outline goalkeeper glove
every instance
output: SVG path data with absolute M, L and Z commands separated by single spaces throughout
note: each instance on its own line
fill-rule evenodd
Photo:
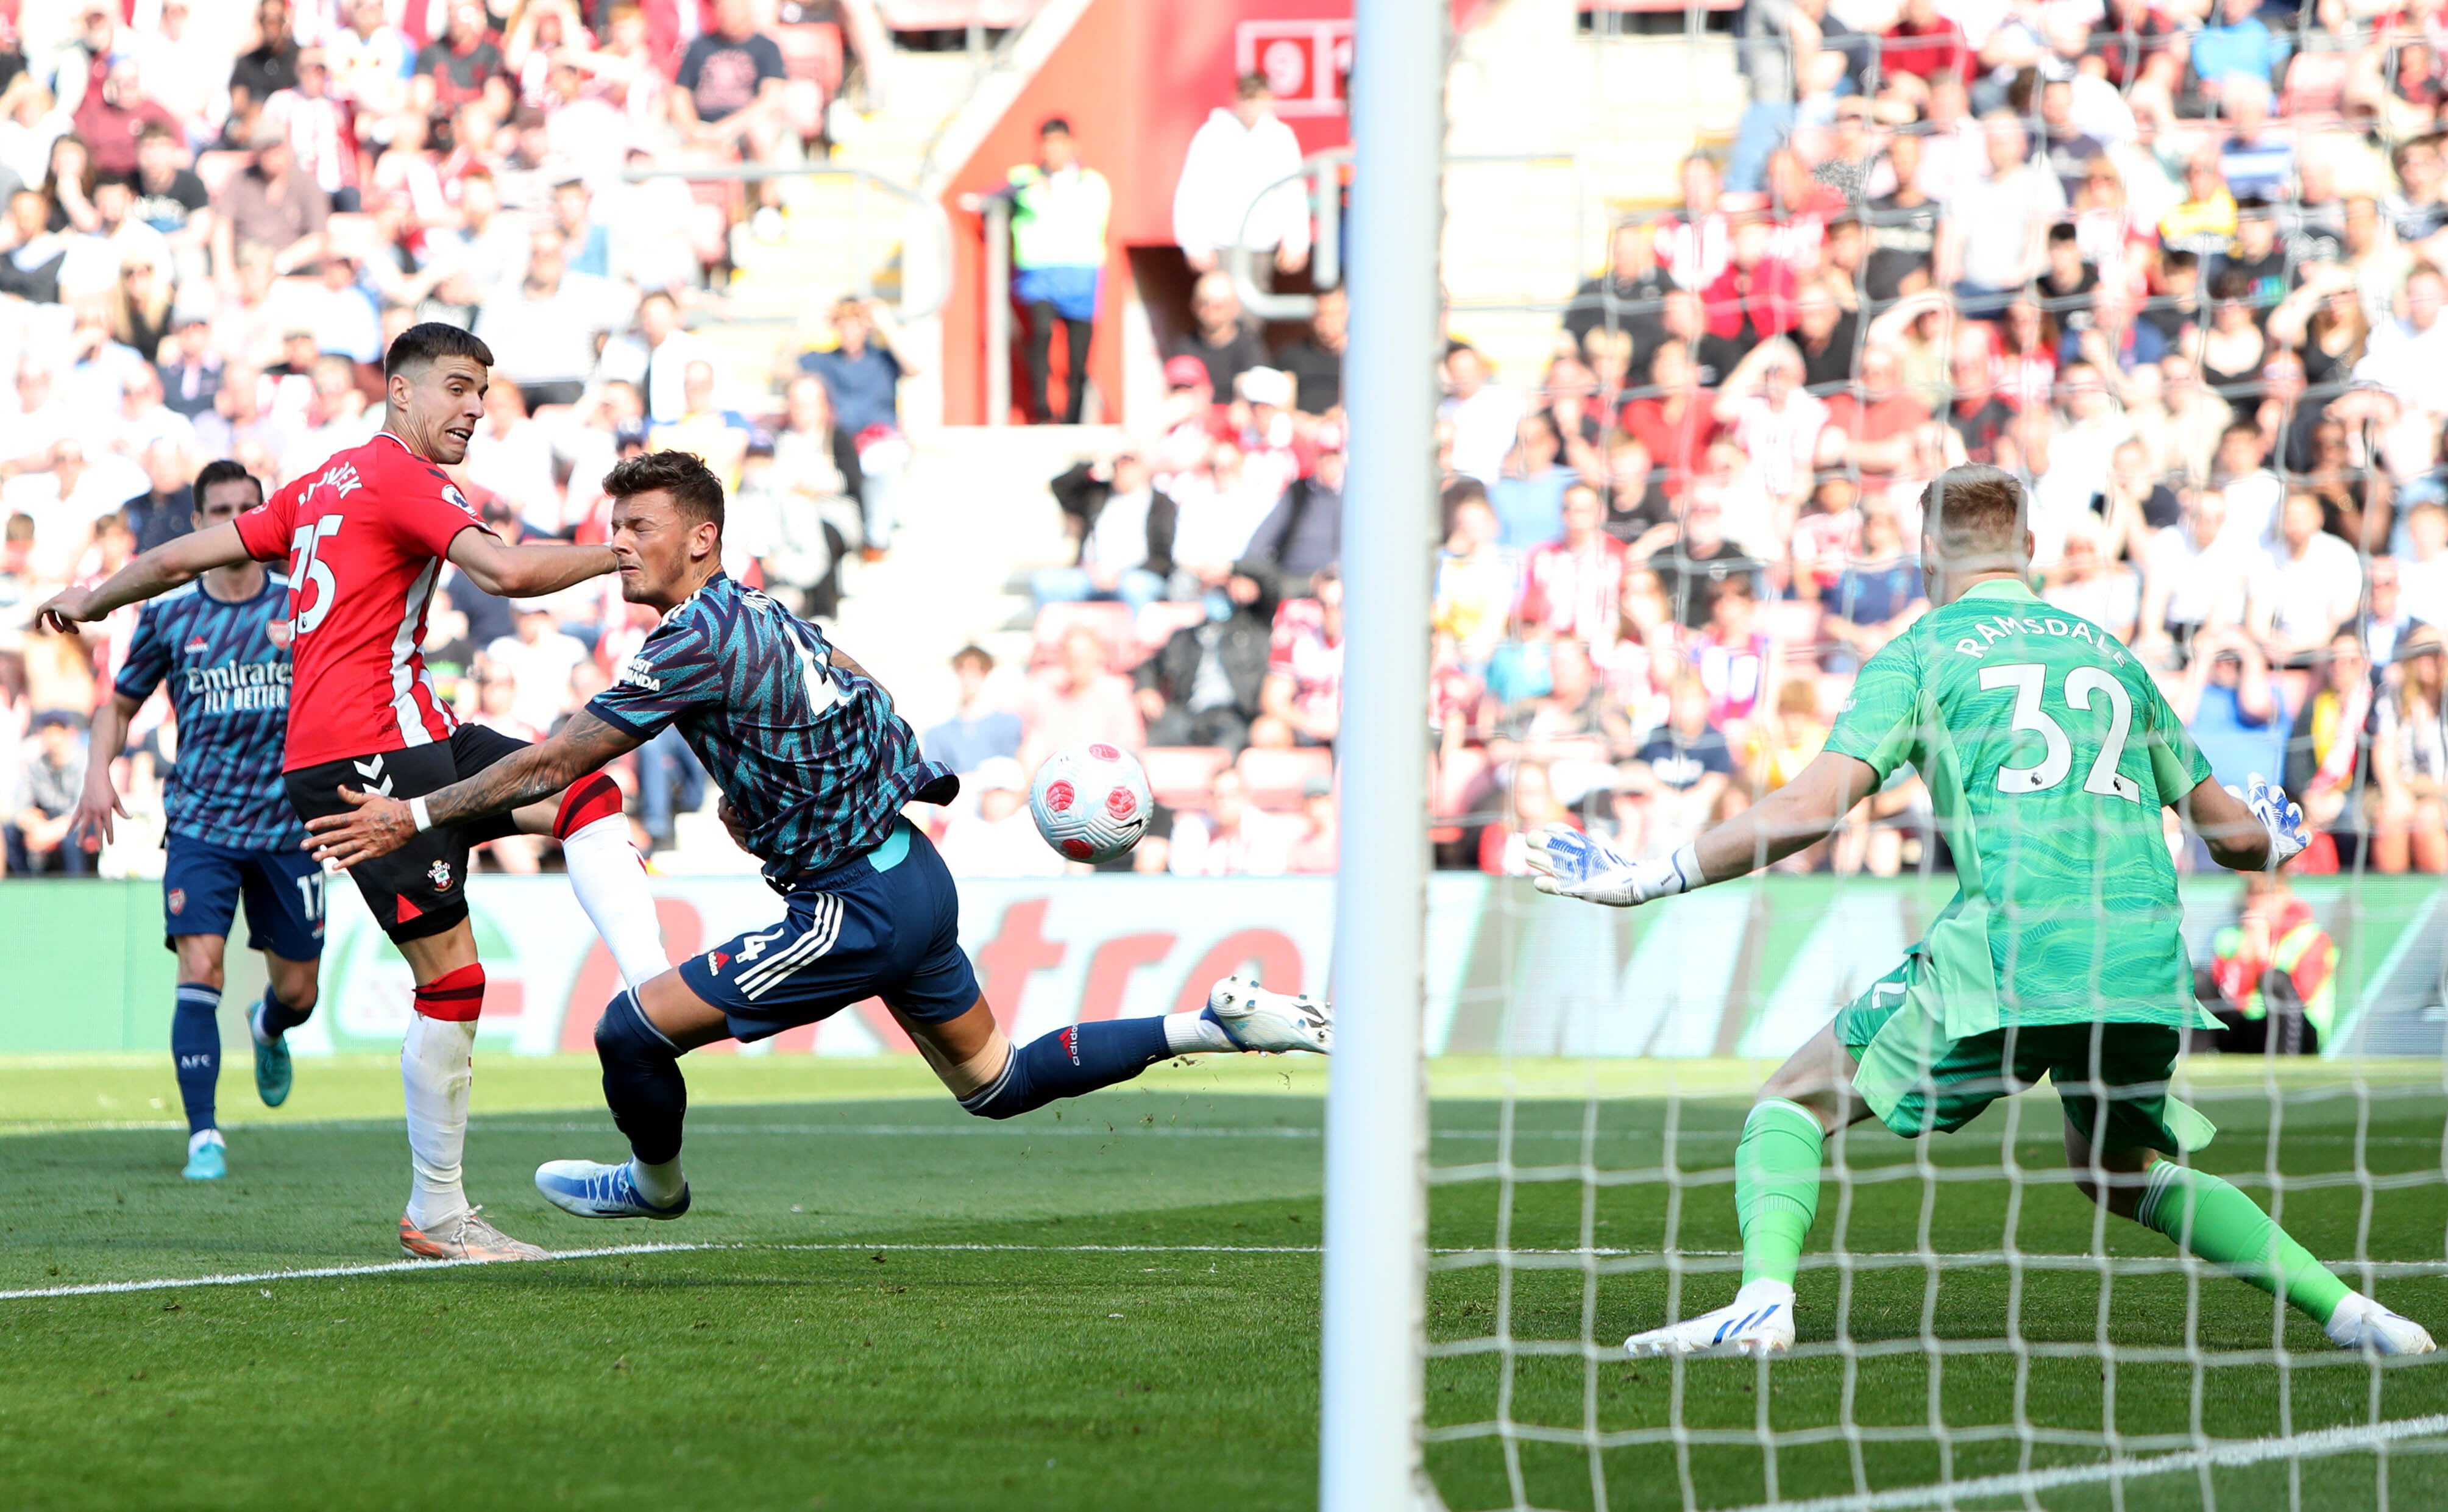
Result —
M 1528 835 L 1528 857 L 1537 889 L 1543 892 L 1623 909 L 1686 891 L 1701 883 L 1694 846 L 1686 845 L 1669 857 L 1645 861 L 1631 861 L 1598 839 L 1570 826 L 1549 825 Z
M 2228 791 L 2242 800 L 2269 833 L 2269 852 L 2266 869 L 2274 871 L 2305 850 L 2310 844 L 2300 805 L 2290 801 L 2283 788 L 2266 780 L 2259 773 L 2251 773 L 2243 792 L 2228 786 Z

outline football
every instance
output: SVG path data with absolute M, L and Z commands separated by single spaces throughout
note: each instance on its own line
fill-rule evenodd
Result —
M 1031 812 L 1041 835 L 1055 851 L 1075 861 L 1100 863 L 1129 851 L 1139 840 L 1149 821 L 1152 800 L 1146 775 L 1137 758 L 1119 747 L 1102 742 L 1088 742 L 1061 749 L 1044 761 L 1037 773 L 1030 794 Z

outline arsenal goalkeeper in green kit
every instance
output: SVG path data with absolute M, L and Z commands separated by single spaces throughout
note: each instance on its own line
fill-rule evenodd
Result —
M 1958 1129 L 1996 1100 L 2049 1079 L 2064 1104 L 2066 1157 L 2085 1196 L 2303 1310 L 2340 1346 L 2392 1354 L 2430 1351 L 2430 1334 L 2339 1281 L 2233 1185 L 2182 1164 L 2216 1129 L 2167 1091 L 2189 1023 L 2216 1027 L 2194 1002 L 2179 894 L 2160 814 L 2170 807 L 2193 823 L 2220 865 L 2253 871 L 2281 865 L 2304 847 L 2300 812 L 2258 775 L 2240 794 L 2222 788 L 2143 666 L 2111 633 L 2041 602 L 2025 584 L 2031 546 L 2020 483 L 1996 468 L 1962 466 L 1939 476 L 1923 495 L 1922 567 L 1932 607 L 1865 664 L 1822 754 L 1791 782 L 1667 859 L 1630 861 L 1581 832 L 1553 826 L 1530 840 L 1542 891 L 1627 908 L 1743 874 L 1816 843 L 1904 765 L 1922 775 L 1960 880 L 1960 891 L 1901 964 L 1845 1008 L 1767 1081 L 1746 1122 L 1734 1163 L 1744 1283 L 1731 1306 L 1632 1336 L 1631 1353 L 1784 1352 L 1794 1341 L 1793 1275 L 1816 1208 L 1825 1137 L 1870 1116 L 1905 1138 Z

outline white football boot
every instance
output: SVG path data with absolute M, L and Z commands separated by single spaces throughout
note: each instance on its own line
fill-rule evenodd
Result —
M 2342 1302 L 2324 1330 L 2343 1349 L 2365 1349 L 2386 1356 L 2432 1353 L 2438 1349 L 2430 1333 L 2419 1325 L 2393 1311 L 2372 1298 L 2358 1292 L 2350 1294 Z
M 1732 1304 L 1685 1321 L 1633 1335 L 1624 1342 L 1627 1354 L 1635 1358 L 1674 1355 L 1741 1355 L 1762 1357 L 1787 1354 L 1794 1342 L 1793 1292 L 1788 1283 L 1766 1279 L 1745 1284 Z
M 1212 987 L 1205 1012 L 1240 1051 L 1275 1053 L 1293 1052 L 1330 1053 L 1331 1015 L 1329 1008 L 1305 995 L 1289 995 L 1266 990 L 1253 978 L 1227 976 Z

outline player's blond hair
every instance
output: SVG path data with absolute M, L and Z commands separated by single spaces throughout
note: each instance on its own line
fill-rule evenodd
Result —
M 2024 537 L 2027 529 L 2025 490 L 2014 475 L 1994 466 L 1971 464 L 1949 469 L 1931 481 L 1922 494 L 1923 530 L 1940 567 L 1954 574 L 2021 567 L 2024 564 Z

